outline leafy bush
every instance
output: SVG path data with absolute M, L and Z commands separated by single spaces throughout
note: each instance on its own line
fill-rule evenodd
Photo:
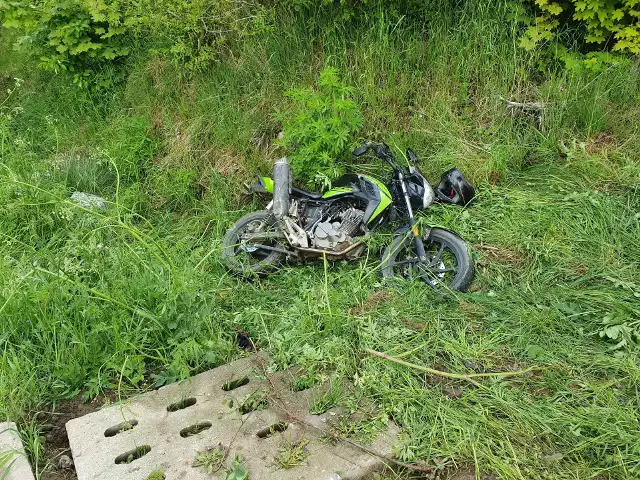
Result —
M 606 44 L 611 45 L 614 51 L 627 52 L 640 55 L 640 3 L 636 0 L 611 1 L 595 0 L 577 0 L 563 1 L 535 0 L 535 4 L 540 8 L 541 14 L 530 24 L 521 40 L 521 46 L 528 50 L 532 50 L 540 42 L 554 38 L 555 31 L 560 25 L 574 20 L 586 28 L 586 42 L 596 44 Z
M 167 54 L 179 64 L 185 66 L 191 72 L 203 70 L 234 42 L 263 31 L 269 28 L 269 10 L 254 0 L 141 0 L 137 3 L 136 14 L 141 20 L 141 32 L 160 40 L 160 46 L 155 50 Z
M 268 28 L 268 9 L 255 1 L 223 0 L 37 0 L 0 0 L 0 18 L 3 26 L 17 28 L 21 34 L 16 44 L 35 56 L 45 70 L 57 72 L 67 71 L 73 73 L 73 82 L 81 86 L 92 84 L 99 86 L 109 86 L 123 76 L 117 61 L 129 55 L 136 38 L 145 38 L 143 47 L 169 54 L 190 70 L 201 70 L 208 65 L 232 42 Z
M 55 72 L 68 71 L 73 74 L 73 82 L 84 87 L 92 81 L 105 65 L 128 55 L 130 50 L 126 40 L 127 33 L 135 21 L 134 17 L 127 16 L 121 3 L 117 0 L 6 0 L 0 2 L 0 17 L 4 26 L 17 28 L 23 35 L 18 40 L 16 45 L 24 47 L 38 58 L 42 68 Z
M 341 172 L 340 164 L 335 162 L 351 145 L 351 136 L 363 126 L 363 116 L 357 104 L 352 98 L 353 88 L 342 83 L 335 68 L 327 68 L 321 71 L 317 89 L 305 88 L 291 90 L 286 94 L 294 101 L 291 110 L 275 115 L 283 122 L 284 135 L 279 144 L 292 149 L 290 156 L 293 172 L 300 177 L 309 180 L 315 180 L 319 177 L 336 178 Z

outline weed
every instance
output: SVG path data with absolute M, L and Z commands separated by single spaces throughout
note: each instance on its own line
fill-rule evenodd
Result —
M 249 473 L 247 469 L 243 464 L 241 456 L 236 456 L 229 467 L 225 473 L 225 480 L 249 480 Z
M 268 405 L 268 391 L 259 390 L 261 391 L 256 391 L 247 396 L 247 397 L 243 402 L 238 408 L 238 411 L 243 415 L 253 411 L 266 409 Z
M 204 467 L 208 474 L 212 474 L 220 470 L 224 464 L 229 453 L 228 449 L 222 445 L 220 443 L 218 446 L 209 448 L 203 451 L 198 451 L 192 465 L 193 468 Z
M 340 381 L 332 381 L 325 393 L 315 398 L 310 401 L 309 412 L 314 415 L 319 415 L 324 413 L 338 404 L 342 395 L 342 390 Z
M 292 382 L 290 386 L 291 390 L 295 392 L 305 390 L 310 388 L 314 386 L 317 382 L 317 378 L 310 374 L 301 377 Z
M 159 470 L 155 470 L 149 474 L 145 479 L 146 480 L 164 480 L 167 478 L 166 477 L 163 471 Z
M 3 478 L 10 473 L 14 463 L 17 459 L 16 457 L 23 454 L 22 453 L 14 450 L 9 450 L 0 452 L 0 470 L 3 474 L 1 478 Z
M 280 112 L 277 117 L 283 122 L 284 134 L 282 145 L 291 148 L 292 169 L 299 179 L 314 180 L 318 178 L 336 178 L 343 170 L 336 161 L 351 145 L 351 136 L 361 128 L 364 118 L 353 98 L 354 88 L 341 83 L 338 77 L 339 71 L 335 68 L 326 68 L 319 75 L 318 90 L 306 89 L 296 89 L 288 92 L 294 103 L 294 111 Z
M 284 440 L 278 447 L 278 454 L 275 459 L 276 464 L 281 468 L 286 469 L 290 469 L 299 466 L 305 465 L 309 454 L 308 450 L 306 448 L 309 442 L 305 438 L 295 441 L 288 439 Z

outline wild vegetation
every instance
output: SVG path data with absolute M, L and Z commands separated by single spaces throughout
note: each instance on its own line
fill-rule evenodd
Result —
M 441 479 L 463 468 L 504 479 L 638 478 L 640 450 L 638 343 L 640 339 L 640 75 L 635 50 L 595 51 L 580 23 L 562 22 L 533 45 L 521 45 L 540 10 L 528 2 L 494 1 L 261 2 L 209 1 L 116 2 L 0 0 L 0 173 L 0 417 L 18 421 L 38 478 L 53 478 L 53 462 L 37 412 L 61 407 L 68 399 L 119 398 L 181 379 L 239 356 L 235 329 L 241 329 L 271 355 L 274 370 L 298 363 L 305 370 L 300 386 L 331 381 L 333 397 L 316 402 L 340 402 L 353 411 L 365 397 L 379 408 L 355 425 L 344 425 L 345 434 L 375 429 L 389 417 L 404 428 L 396 456 L 405 463 L 431 466 Z M 290 266 L 264 279 L 248 281 L 228 275 L 219 258 L 222 235 L 237 218 L 269 201 L 244 195 L 242 185 L 255 172 L 268 174 L 274 159 L 300 144 L 298 172 L 306 181 L 325 186 L 338 172 L 357 170 L 385 176 L 376 162 L 354 163 L 348 149 L 365 139 L 384 140 L 400 153 L 408 145 L 420 155 L 422 171 L 435 182 L 444 169 L 457 165 L 476 185 L 479 199 L 469 208 L 437 206 L 427 212 L 425 221 L 458 231 L 472 246 L 479 270 L 470 294 L 438 296 L 423 285 L 382 283 L 376 268 L 378 247 L 391 241 L 393 228 L 373 239 L 369 257 L 359 262 Z M 508 378 L 480 378 L 472 382 L 433 375 L 367 354 L 365 348 L 387 353 L 415 365 L 456 373 L 501 372 L 537 367 L 532 373 Z M 532 116 L 508 114 L 504 100 L 539 102 L 544 107 L 540 129 Z M 108 201 L 105 209 L 82 208 L 69 198 L 75 190 L 100 195 Z M 355 391 L 338 391 L 352 381 Z

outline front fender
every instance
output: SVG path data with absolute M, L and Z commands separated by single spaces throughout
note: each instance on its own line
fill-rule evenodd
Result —
M 456 232 L 452 230 L 447 228 L 424 225 L 421 229 L 423 232 L 423 239 L 429 238 L 430 234 L 433 229 L 437 229 L 441 230 L 446 231 L 454 235 L 463 240 L 461 236 Z M 397 229 L 394 233 L 395 236 L 403 235 L 407 233 L 411 229 L 411 225 L 407 224 Z

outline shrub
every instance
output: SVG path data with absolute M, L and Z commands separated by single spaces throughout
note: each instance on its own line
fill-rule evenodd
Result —
M 15 45 L 37 57 L 42 68 L 56 72 L 72 72 L 74 83 L 81 86 L 93 85 L 106 88 L 122 78 L 121 60 L 128 56 L 137 38 L 145 38 L 143 46 L 169 55 L 190 71 L 203 69 L 233 42 L 268 28 L 268 9 L 253 0 L 64 0 L 0 0 L 0 19 L 3 26 L 17 28 L 21 34 Z
M 126 40 L 127 34 L 135 19 L 125 14 L 122 4 L 117 0 L 10 0 L 0 2 L 0 17 L 4 26 L 17 28 L 23 35 L 16 42 L 17 47 L 23 47 L 37 57 L 42 68 L 55 72 L 66 71 L 73 73 L 73 82 L 84 87 L 92 82 L 105 66 L 128 55 L 130 50 Z M 105 82 L 104 78 L 97 83 Z
M 574 21 L 586 28 L 586 43 L 611 45 L 612 50 L 640 55 L 640 3 L 636 0 L 611 1 L 613 0 L 573 0 L 565 1 L 535 0 L 535 3 L 542 13 L 530 24 L 521 40 L 521 46 L 528 50 L 532 50 L 539 43 L 553 38 L 556 30 L 561 24 Z
M 352 145 L 351 137 L 363 126 L 363 116 L 357 104 L 352 98 L 353 88 L 342 83 L 335 68 L 327 68 L 321 71 L 317 89 L 305 88 L 292 90 L 286 93 L 294 101 L 290 111 L 280 112 L 276 115 L 283 123 L 284 136 L 278 143 L 293 150 L 290 155 L 293 172 L 301 178 L 314 181 L 319 177 L 336 178 L 341 172 L 341 167 L 336 161 Z
M 141 32 L 160 40 L 160 45 L 155 50 L 171 57 L 179 64 L 186 67 L 189 72 L 202 71 L 219 57 L 221 52 L 227 51 L 233 43 L 260 32 L 269 28 L 269 10 L 254 0 L 141 0 L 137 2 L 136 15 L 140 20 Z

